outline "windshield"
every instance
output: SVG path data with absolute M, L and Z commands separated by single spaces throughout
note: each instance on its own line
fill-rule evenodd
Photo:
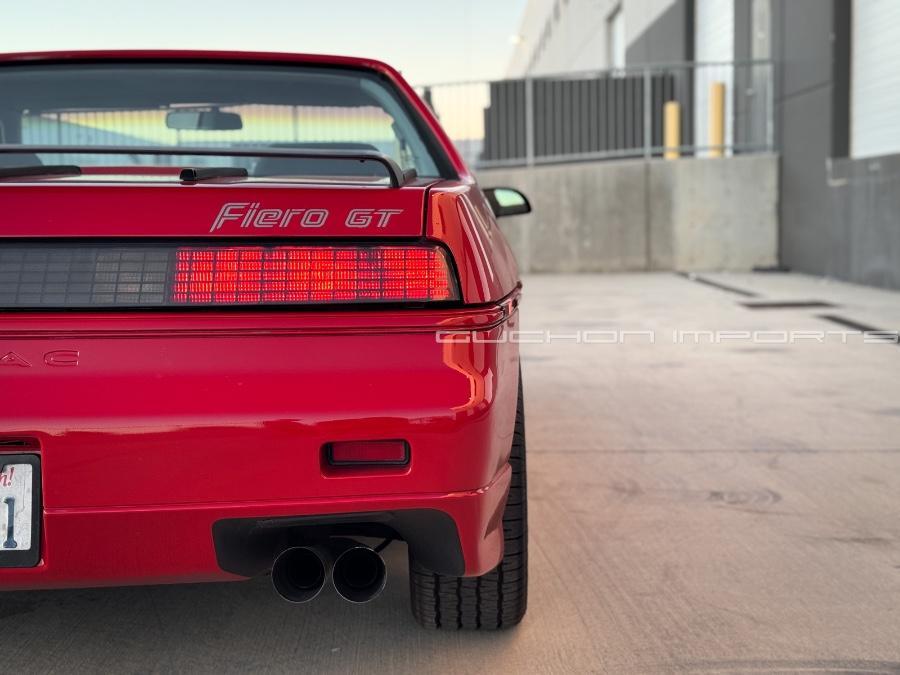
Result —
M 0 67 L 0 142 L 39 146 L 151 146 L 186 150 L 185 155 L 118 155 L 55 153 L 0 155 L 0 166 L 75 164 L 82 166 L 220 166 L 246 168 L 251 176 L 351 176 L 384 175 L 384 169 L 375 163 L 275 157 L 190 156 L 189 148 L 273 148 L 321 151 L 380 152 L 390 157 L 405 171 L 413 169 L 421 177 L 446 177 L 446 162 L 424 125 L 414 118 L 398 94 L 378 74 L 353 69 L 292 66 L 195 64 L 113 64 Z

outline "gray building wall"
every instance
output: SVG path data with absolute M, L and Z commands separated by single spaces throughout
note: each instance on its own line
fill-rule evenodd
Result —
M 772 34 L 773 56 L 778 63 L 775 106 L 776 125 L 782 163 L 780 177 L 780 258 L 783 265 L 793 269 L 873 285 L 900 288 L 900 167 L 900 156 L 854 160 L 848 157 L 850 144 L 850 86 L 852 7 L 850 0 L 772 0 Z
M 693 60 L 693 46 L 694 4 L 693 0 L 676 0 L 664 8 L 643 30 L 633 36 L 626 49 L 626 66 L 636 66 L 655 64 L 676 64 L 687 63 Z M 692 120 L 693 98 L 693 79 L 689 71 L 674 69 L 670 75 L 673 80 L 674 99 L 682 103 L 681 139 L 684 145 L 691 145 L 694 141 L 694 125 Z M 626 25 L 629 17 L 641 9 L 649 11 L 649 7 L 637 7 L 630 12 L 630 3 L 625 3 Z
M 691 61 L 693 57 L 693 11 L 694 5 L 693 0 L 677 0 L 669 7 L 644 30 L 628 44 L 626 51 L 626 65 L 643 65 L 653 63 L 678 63 Z M 626 21 L 629 14 L 626 7 Z
M 778 205 L 780 263 L 789 269 L 900 289 L 900 156 L 857 160 L 849 158 L 850 83 L 852 8 L 851 0 L 735 0 L 735 61 L 744 61 L 760 57 L 760 30 L 769 32 L 763 41 L 776 65 L 774 116 L 780 160 Z M 693 35 L 693 0 L 679 0 L 632 41 L 627 50 L 628 65 L 662 61 L 691 60 Z M 754 16 L 760 16 L 758 3 L 768 2 L 769 26 L 754 26 Z
M 780 190 L 780 254 L 783 265 L 807 272 L 845 278 L 849 278 L 843 221 L 833 210 L 828 178 L 829 159 L 847 147 L 835 147 L 839 124 L 845 123 L 833 105 L 840 75 L 836 62 L 841 50 L 846 48 L 835 41 L 837 7 L 844 0 L 779 0 L 772 5 L 773 56 L 778 64 L 776 72 L 775 120 L 782 163 Z M 743 35 L 750 29 L 748 25 L 738 28 Z
M 850 0 L 771 0 L 771 45 L 776 67 L 775 119 L 781 162 L 779 191 L 780 261 L 787 268 L 874 285 L 900 288 L 900 228 L 898 224 L 900 176 L 900 157 L 889 157 L 878 160 L 854 160 L 849 158 L 850 115 L 850 84 L 852 8 Z M 754 32 L 751 19 L 753 0 L 736 0 L 736 59 L 750 59 Z

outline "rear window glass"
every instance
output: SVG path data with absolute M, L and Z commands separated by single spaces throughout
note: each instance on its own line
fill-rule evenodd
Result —
M 376 151 L 389 156 L 404 170 L 414 169 L 422 177 L 445 177 L 447 164 L 427 130 L 392 87 L 378 75 L 362 70 L 291 66 L 201 64 L 115 64 L 0 67 L 0 135 L 3 143 L 42 146 L 149 146 L 188 150 L 192 147 L 235 148 L 267 148 L 339 151 Z M 184 166 L 188 157 L 190 166 L 236 166 L 247 168 L 251 175 L 353 174 L 372 170 L 372 164 L 276 158 L 120 155 L 53 153 L 27 155 L 0 155 L 0 167 L 33 163 L 91 166 Z

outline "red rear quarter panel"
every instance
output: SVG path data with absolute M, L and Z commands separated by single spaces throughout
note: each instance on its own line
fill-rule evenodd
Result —
M 474 183 L 461 183 L 445 182 L 432 187 L 425 233 L 427 237 L 441 241 L 449 247 L 458 268 L 462 293 L 466 302 L 473 303 L 496 302 L 514 292 L 520 283 L 518 270 L 512 251 L 499 228 L 487 202 L 480 190 Z

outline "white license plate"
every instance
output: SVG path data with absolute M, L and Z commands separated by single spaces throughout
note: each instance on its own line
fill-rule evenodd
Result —
M 6 464 L 0 474 L 0 553 L 14 551 L 29 551 L 32 546 L 32 523 L 34 488 L 34 467 L 30 464 Z

